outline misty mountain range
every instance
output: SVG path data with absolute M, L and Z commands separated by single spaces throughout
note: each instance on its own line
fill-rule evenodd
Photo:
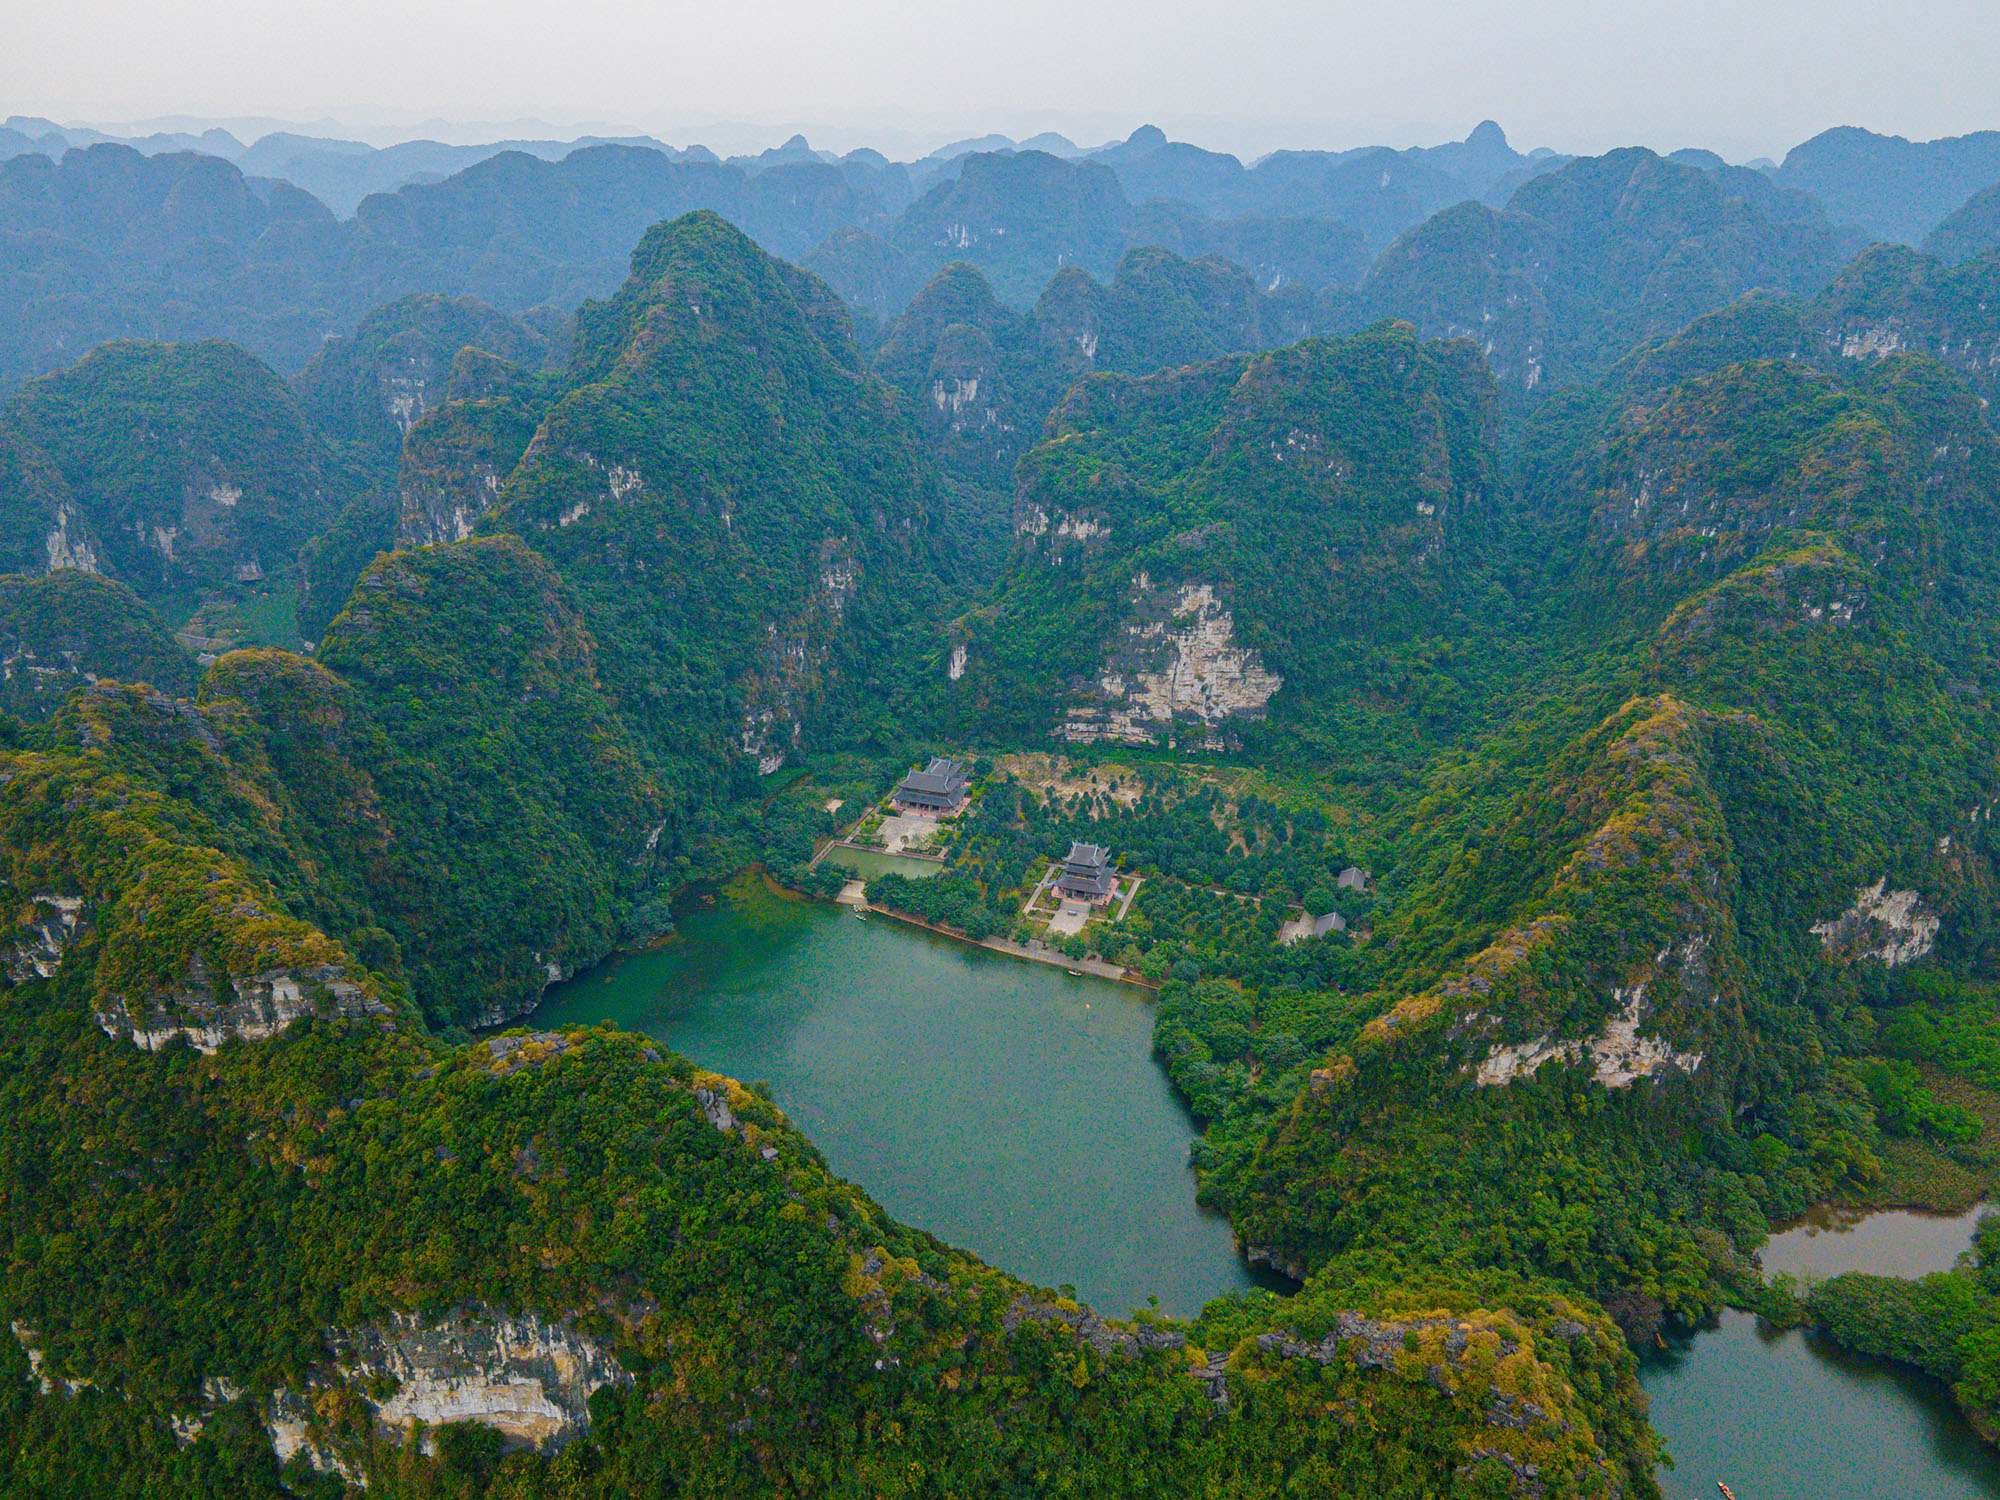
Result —
M 1428 333 L 1477 335 L 1504 385 L 1604 370 L 1635 343 L 1754 289 L 1811 297 L 1871 241 L 1918 245 L 1953 263 L 2000 245 L 2000 132 L 1918 144 L 1843 127 L 1795 147 L 1778 166 L 1736 167 L 1709 152 L 1625 150 L 1586 160 L 1514 149 L 1494 122 L 1438 148 L 1276 151 L 1249 164 L 1142 128 L 1123 141 L 1085 150 L 1058 136 L 966 140 L 910 163 L 861 149 L 836 157 L 796 137 L 777 149 L 727 159 L 646 139 L 504 142 L 468 147 L 416 140 L 387 148 L 278 132 L 246 145 L 222 129 L 128 140 L 17 116 L 0 126 L 0 390 L 68 366 L 105 340 L 229 338 L 291 376 L 329 339 L 349 335 L 371 310 L 413 293 L 475 297 L 555 338 L 568 311 L 623 279 L 631 246 L 649 225 L 698 208 L 721 212 L 767 250 L 821 275 L 852 307 L 863 343 L 875 343 L 932 277 L 957 260 L 978 268 L 1003 304 L 1025 313 L 1068 270 L 1106 286 L 1130 252 L 1159 248 L 1190 262 L 1214 258 L 1242 271 L 1265 310 L 1235 323 L 1283 338 L 1348 331 L 1381 316 L 1405 317 Z

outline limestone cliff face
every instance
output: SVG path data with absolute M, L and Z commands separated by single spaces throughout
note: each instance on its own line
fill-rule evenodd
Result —
M 1257 651 L 1244 649 L 1236 639 L 1233 614 L 1208 582 L 1157 588 L 1143 572 L 1132 585 L 1130 613 L 1106 648 L 1100 676 L 1078 688 L 1056 737 L 1075 743 L 1110 741 L 1138 744 L 1160 741 L 1185 748 L 1223 749 L 1232 741 L 1228 725 L 1263 718 L 1271 698 L 1283 686 L 1283 678 L 1265 668 Z
M 549 1451 L 564 1446 L 590 1428 L 589 1397 L 602 1388 L 628 1385 L 631 1380 L 605 1341 L 583 1333 L 570 1320 L 471 1304 L 431 1322 L 410 1313 L 327 1334 L 328 1362 L 303 1390 L 279 1387 L 262 1400 L 262 1418 L 274 1452 L 282 1463 L 301 1455 L 316 1469 L 366 1485 L 368 1448 L 344 1416 L 365 1412 L 375 1441 L 404 1445 L 414 1430 L 468 1422 L 492 1428 L 512 1447 Z M 182 1444 L 196 1440 L 219 1409 L 243 1396 L 243 1387 L 226 1376 L 207 1377 L 201 1409 L 173 1416 L 171 1426 Z M 14 1330 L 38 1375 L 43 1361 L 32 1331 L 16 1323 Z M 428 1430 L 419 1445 L 426 1455 L 437 1451 Z M 63 1382 L 75 1389 L 89 1382 Z
M 0 420 L 0 513 L 11 521 L 3 571 L 42 572 L 88 564 L 86 571 L 96 571 L 97 549 L 87 533 L 82 511 L 71 495 L 60 469 L 36 443 Z
M 1584 1040 L 1544 1037 L 1527 1042 L 1493 1047 L 1475 1071 L 1478 1086 L 1503 1085 L 1521 1077 L 1530 1077 L 1545 1063 L 1559 1058 L 1570 1063 L 1588 1056 L 1596 1079 L 1610 1089 L 1622 1088 L 1666 1070 L 1694 1073 L 1704 1059 L 1699 1050 L 1677 1050 L 1662 1038 L 1639 1034 L 1646 987 L 1634 984 L 1629 990 L 1613 987 L 1613 997 L 1625 1003 L 1600 1031 Z
M 1891 967 L 1927 956 L 1935 948 L 1942 921 L 1916 890 L 1888 890 L 1886 878 L 1856 891 L 1853 904 L 1845 911 L 1810 927 L 1827 952 L 1842 959 L 1874 958 Z
M 1891 314 L 1877 317 L 1846 317 L 1835 322 L 1825 331 L 1828 350 L 1849 358 L 1885 359 L 1899 353 L 1922 353 L 1989 382 L 2000 370 L 2000 332 L 1989 326 L 1961 330 L 1949 324 L 1929 325 L 1917 316 Z
M 356 490 L 354 479 L 342 471 L 277 375 L 240 349 L 219 342 L 159 344 L 135 342 L 105 343 L 76 366 L 23 391 L 9 404 L 8 422 L 39 453 L 41 533 L 30 543 L 17 524 L 1 547 L 5 572 L 81 570 L 118 578 L 146 597 L 198 595 L 264 579 L 291 565 L 300 547 L 330 522 Z M 13 463 L 0 452 L 0 490 Z
M 560 1446 L 589 1427 L 588 1399 L 599 1388 L 630 1383 L 606 1343 L 582 1334 L 566 1320 L 545 1320 L 530 1312 L 514 1316 L 494 1308 L 473 1307 L 432 1325 L 408 1314 L 329 1337 L 340 1377 L 369 1389 L 393 1382 L 393 1393 L 376 1405 L 376 1419 L 384 1426 L 407 1431 L 417 1421 L 429 1427 L 470 1420 L 499 1430 L 511 1443 L 541 1448 Z
M 477 520 L 489 509 L 499 493 L 503 477 L 491 463 L 468 457 L 453 461 L 446 458 L 436 466 L 406 471 L 398 491 L 400 510 L 397 529 L 398 545 L 417 546 L 456 542 L 469 537 Z
M 825 684 L 825 673 L 849 605 L 863 585 L 863 562 L 849 537 L 825 536 L 815 552 L 812 589 L 802 607 L 785 618 L 766 621 L 764 646 L 737 685 L 746 707 L 737 742 L 743 753 L 756 756 L 762 773 L 768 774 L 781 767 L 789 751 L 800 743 L 804 727 Z
M 51 572 L 73 569 L 89 573 L 100 572 L 98 553 L 80 516 L 73 516 L 70 504 L 59 504 L 55 510 L 51 526 L 44 543 L 47 570 Z
M 1825 354 L 1874 362 L 1902 354 L 1922 354 L 1963 373 L 1990 395 L 2000 377 L 2000 281 L 1989 259 L 1978 259 L 1954 267 L 1944 265 L 1903 245 L 1877 245 L 1855 259 L 1816 300 L 1811 315 Z
M 74 568 L 49 573 L 0 576 L 0 707 L 31 723 L 48 717 L 77 690 L 107 677 L 130 682 L 144 682 L 173 695 L 191 696 L 195 678 L 194 664 L 157 615 L 126 586 Z
M 87 990 L 94 1019 L 105 1032 L 153 1052 L 178 1037 L 211 1054 L 228 1039 L 269 1037 L 302 1017 L 341 1015 L 392 1024 L 394 991 L 368 975 L 343 945 L 289 913 L 267 884 L 214 848 L 186 842 L 184 829 L 159 815 L 159 795 L 90 750 L 131 738 L 156 745 L 172 743 L 223 785 L 232 773 L 200 708 L 142 687 L 105 684 L 64 711 L 73 715 L 66 738 L 86 746 L 86 754 L 15 752 L 0 780 L 0 884 L 17 893 L 13 939 L 0 947 L 15 982 L 57 978 L 83 943 L 89 951 Z M 26 830 L 55 784 L 62 786 L 60 837 L 35 839 Z
M 275 1035 L 296 1020 L 315 1015 L 376 1016 L 386 1019 L 392 1012 L 334 965 L 218 978 L 200 958 L 192 960 L 183 982 L 168 993 L 143 1002 L 112 997 L 97 1010 L 95 1019 L 108 1036 L 127 1038 L 153 1052 L 180 1036 L 204 1053 L 212 1053 L 229 1038 L 256 1040 Z
M 1113 527 L 1102 514 L 1086 510 L 1072 512 L 1059 509 L 1053 512 L 1036 503 L 1023 504 L 1015 525 L 1016 542 L 1027 552 L 1042 552 L 1059 565 L 1066 553 L 1079 549 L 1088 552 L 1101 551 L 1113 534 Z
M 78 683 L 95 683 L 96 675 L 80 665 L 76 653 L 65 651 L 51 659 L 43 659 L 33 646 L 15 642 L 13 648 L 0 658 L 0 683 L 10 699 L 58 703 Z
M 1593 465 L 1587 493 L 1592 510 L 1586 549 L 1607 572 L 1638 591 L 1685 599 L 1690 588 L 1739 574 L 1731 594 L 1707 602 L 1769 610 L 1791 597 L 1813 620 L 1851 624 L 1872 576 L 1932 575 L 1951 554 L 1923 538 L 1933 526 L 1955 535 L 1992 526 L 1992 473 L 1999 458 L 1980 404 L 1942 371 L 1904 370 L 1911 398 L 1889 398 L 1797 365 L 1752 361 L 1684 382 L 1668 396 L 1627 406 Z M 1754 567 L 1773 542 L 1796 544 L 1782 567 Z
M 526 536 L 563 576 L 600 645 L 607 686 L 631 706 L 645 736 L 684 755 L 692 742 L 773 767 L 805 739 L 834 694 L 850 651 L 870 650 L 847 623 L 854 609 L 873 606 L 876 622 L 905 613 L 931 564 L 936 484 L 911 410 L 863 366 L 843 307 L 823 283 L 766 255 L 716 215 L 699 213 L 654 228 L 633 257 L 633 274 L 613 299 L 581 310 L 571 373 L 503 482 L 494 512 L 480 527 Z M 444 519 L 456 525 L 478 495 Z
M 1725 882 L 1730 868 L 1716 795 L 1701 772 L 1709 719 L 1671 697 L 1630 703 L 1569 753 L 1564 771 L 1494 834 L 1520 850 L 1558 845 L 1561 857 L 1549 861 L 1537 914 L 1501 929 L 1459 971 L 1424 993 L 1407 998 L 1364 1028 L 1364 1038 L 1389 1046 L 1426 1036 L 1478 1086 L 1505 1086 L 1552 1061 L 1587 1062 L 1600 1083 L 1615 1090 L 1671 1072 L 1694 1074 L 1731 1025 L 1729 1002 L 1741 992 L 1741 965 Z M 1635 882 L 1649 888 L 1644 921 L 1607 934 L 1597 926 L 1602 891 Z M 1478 889 L 1496 876 L 1468 862 L 1445 875 L 1443 890 Z
M 505 399 L 455 402 L 433 411 L 414 424 L 404 444 L 396 482 L 399 504 L 398 545 L 417 546 L 456 542 L 470 536 L 478 520 L 496 503 L 508 474 L 520 460 L 532 437 L 532 413 Z
M 968 263 L 956 262 L 943 269 L 913 297 L 894 322 L 872 360 L 874 370 L 902 393 L 904 403 L 947 468 L 995 490 L 1010 485 L 1015 464 L 1037 436 L 1042 418 L 1058 397 L 1066 361 L 1045 361 L 1031 346 L 1027 318 L 996 300 L 984 277 Z
M 37 894 L 30 898 L 27 911 L 20 922 L 16 942 L 6 955 L 5 965 L 9 976 L 18 984 L 33 977 L 50 978 L 58 971 L 64 954 L 77 932 L 84 905 L 83 897 L 58 894 Z

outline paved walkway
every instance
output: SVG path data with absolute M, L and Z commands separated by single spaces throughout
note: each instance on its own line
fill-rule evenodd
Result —
M 1062 968 L 1150 990 L 1159 988 L 1156 984 L 1115 964 L 1089 959 L 1074 959 L 1044 948 L 1021 945 L 1004 938 L 995 937 L 984 940 L 974 945 L 1003 955 Z M 972 943 L 965 935 L 924 921 L 906 913 L 863 903 L 856 908 L 963 942 Z
M 1090 920 L 1091 913 L 1088 904 L 1072 900 L 1062 900 L 1059 905 L 1056 915 L 1048 921 L 1047 930 L 1050 934 L 1061 936 L 1080 934 Z
M 907 844 L 927 842 L 937 834 L 939 827 L 937 818 L 912 813 L 884 816 L 877 830 L 884 841 L 885 853 L 903 853 Z
M 1003 938 L 990 938 L 980 944 L 983 948 L 1018 958 L 1078 971 L 1148 989 L 1157 988 L 1153 983 L 1127 971 L 1118 965 L 1091 959 L 1075 959 L 1043 949 L 1031 949 Z
M 1122 922 L 1129 912 L 1138 888 L 1145 882 L 1140 877 L 1122 876 L 1120 881 L 1124 886 L 1124 898 L 1114 922 Z

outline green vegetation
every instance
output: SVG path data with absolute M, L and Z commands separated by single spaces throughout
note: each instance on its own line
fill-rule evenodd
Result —
M 1632 1359 L 1606 1322 L 1553 1289 L 1490 1281 L 1330 1287 L 1301 1302 L 1219 1305 L 1203 1325 L 1116 1328 L 889 1219 L 861 1193 L 829 1176 L 819 1156 L 760 1095 L 612 1031 L 576 1031 L 449 1047 L 427 1038 L 392 975 L 364 971 L 365 933 L 347 947 L 279 909 L 308 901 L 292 864 L 268 874 L 212 843 L 227 789 L 196 773 L 201 739 L 157 761 L 160 733 L 123 734 L 114 713 L 18 755 L 0 807 L 9 890 L 78 889 L 89 912 L 50 979 L 29 976 L 1 1004 L 0 1297 L 37 1365 L 11 1345 L 0 1373 L 0 1485 L 22 1494 L 339 1494 L 302 1456 L 280 1467 L 261 1428 L 269 1409 L 301 1405 L 309 1449 L 388 1495 L 627 1495 L 701 1475 L 704 1494 L 1040 1493 L 1056 1471 L 1075 1494 L 1265 1493 L 1300 1468 L 1338 1484 L 1374 1473 L 1388 1495 L 1489 1494 L 1506 1464 L 1536 1463 L 1552 1495 L 1650 1494 L 1651 1439 L 1637 1415 Z M 615 1353 L 624 1374 L 590 1396 L 590 1431 L 558 1452 L 505 1451 L 497 1434 L 470 1426 L 437 1429 L 435 1456 L 370 1417 L 397 1384 L 341 1374 L 328 1349 L 329 1330 L 367 1330 L 401 1313 L 432 1318 L 532 1311 Z M 101 1032 L 92 1012 L 198 963 L 222 986 L 278 970 L 343 969 L 386 1003 L 375 1016 L 326 1011 L 263 1041 L 227 1040 L 210 1056 L 177 1041 L 150 1053 Z M 203 1420 L 191 1444 L 176 1445 L 169 1417 Z M 176 713 L 128 693 L 125 713 Z
M 409 427 L 450 396 L 454 361 L 468 347 L 516 365 L 539 366 L 546 352 L 543 339 L 476 299 L 415 293 L 368 314 L 349 337 L 327 341 L 293 383 L 301 405 L 320 434 L 350 462 L 381 484 L 394 476 Z
M 876 876 L 866 884 L 868 902 L 911 915 L 929 923 L 955 928 L 977 942 L 1007 930 L 1007 916 L 988 901 L 976 882 L 955 874 L 926 879 L 917 879 L 893 873 Z
M 1832 278 L 1860 245 L 1832 227 L 1811 197 L 1775 187 L 1761 173 L 1721 164 L 1698 166 L 1634 147 L 1576 160 L 1521 184 L 1502 209 L 1467 201 L 1437 213 L 1385 252 L 1361 287 L 1361 301 L 1370 316 L 1406 317 L 1430 334 L 1475 329 L 1501 387 L 1529 400 L 1545 384 L 1596 378 L 1640 344 L 1674 335 L 1694 318 L 1756 288 L 1812 296 Z
M 923 608 L 936 603 L 934 485 L 920 446 L 886 389 L 863 374 L 844 311 L 824 285 L 764 254 L 714 214 L 697 214 L 654 229 L 633 254 L 633 275 L 616 298 L 580 309 L 568 391 L 548 410 L 535 451 L 515 471 L 482 528 L 527 536 L 572 587 L 597 644 L 600 668 L 627 725 L 678 781 L 711 788 L 727 774 L 727 739 L 755 755 L 784 757 L 813 725 L 824 746 L 895 731 L 899 675 L 930 643 Z
M 1838 1276 L 1809 1289 L 1800 1311 L 1845 1346 L 1912 1364 L 1952 1387 L 1954 1396 L 1982 1431 L 1990 1434 L 2000 1423 L 2000 1219 L 1982 1219 L 1968 1265 L 1913 1281 L 1856 1274 Z
M 1278 809 L 1253 795 L 1234 801 L 1211 784 L 1180 775 L 1174 768 L 1142 767 L 1124 787 L 1112 783 L 1107 794 L 1042 794 L 1003 775 L 960 821 L 960 862 L 1002 890 L 1023 890 L 1028 869 L 1038 860 L 1061 858 L 1076 841 L 1105 845 L 1123 868 L 1138 875 L 1168 877 L 1191 886 L 1225 886 L 1233 892 L 1298 891 L 1333 885 L 1348 861 L 1340 843 L 1327 837 L 1327 820 L 1314 809 Z
M 1486 678 L 1503 670 L 1506 654 L 1507 595 L 1469 572 L 1501 513 L 1491 441 L 1492 387 L 1469 344 L 1419 344 L 1406 328 L 1382 327 L 1343 341 L 1311 341 L 1249 361 L 1225 361 L 1140 379 L 1096 375 L 1078 383 L 1052 418 L 1051 436 L 1022 463 L 1019 504 L 1042 515 L 1047 535 L 1027 537 L 992 603 L 960 621 L 970 655 L 947 708 L 991 737 L 1033 742 L 1071 708 L 1093 706 L 1099 668 L 1125 621 L 1173 611 L 1176 586 L 1207 586 L 1232 612 L 1235 639 L 1287 683 L 1269 725 L 1231 726 L 1258 761 L 1334 765 L 1350 778 L 1375 779 L 1432 748 L 1438 728 L 1476 713 Z M 1463 640 L 1476 631 L 1483 650 L 1475 657 Z
M 49 567 L 53 558 L 43 532 L 61 531 L 73 556 L 89 550 L 94 567 L 122 580 L 177 620 L 208 594 L 231 592 L 247 581 L 288 574 L 302 546 L 328 522 L 360 485 L 331 460 L 289 392 L 270 370 L 231 344 L 122 344 L 104 345 L 69 372 L 35 383 L 17 394 L 0 420 L 41 451 L 62 480 L 62 514 L 9 517 L 17 529 L 4 562 L 10 570 Z
M 123 585 L 71 569 L 46 574 L 0 576 L 0 653 L 7 667 L 1 698 L 7 711 L 24 720 L 39 720 L 54 710 L 85 680 L 100 677 L 147 683 L 177 697 L 191 693 L 195 680 L 195 667 L 155 612 Z

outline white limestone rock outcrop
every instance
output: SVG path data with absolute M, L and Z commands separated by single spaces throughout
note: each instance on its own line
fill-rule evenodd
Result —
M 1823 347 L 1846 358 L 1879 361 L 1905 352 L 1925 355 L 1978 378 L 2000 371 L 2000 338 L 1996 338 L 1983 301 L 1967 320 L 1954 317 L 1942 307 L 1920 316 L 1858 314 L 1832 324 L 1823 334 Z
M 756 757 L 762 774 L 772 774 L 802 742 L 804 730 L 818 700 L 836 641 L 846 626 L 846 609 L 860 591 L 864 580 L 862 559 L 853 538 L 846 536 L 823 536 L 818 545 L 812 585 L 801 608 L 786 618 L 766 618 L 762 649 L 734 686 L 746 708 L 736 739 L 742 753 Z
M 1829 953 L 1844 959 L 1875 958 L 1891 967 L 1926 956 L 1934 949 L 1941 925 L 1941 918 L 1924 904 L 1920 894 L 1913 890 L 1888 890 L 1886 878 L 1856 891 L 1853 906 L 1837 916 L 1813 925 L 1810 930 Z
M 18 984 L 33 978 L 53 978 L 59 969 L 66 950 L 78 931 L 85 905 L 82 897 L 57 894 L 36 894 L 30 898 L 27 912 L 19 924 L 16 941 L 6 957 L 7 973 Z
M 1514 1044 L 1492 1047 L 1475 1072 L 1475 1082 L 1482 1087 L 1508 1084 L 1518 1078 L 1532 1076 L 1543 1064 L 1558 1058 L 1574 1063 L 1588 1056 L 1596 1079 L 1608 1089 L 1618 1089 L 1667 1070 L 1693 1074 L 1703 1061 L 1703 1052 L 1675 1050 L 1664 1038 L 1639 1035 L 1645 986 L 1636 984 L 1629 989 L 1614 988 L 1613 997 L 1622 1002 L 1622 1008 L 1596 1035 L 1582 1039 L 1561 1039 L 1545 1036 Z
M 79 518 L 73 521 L 68 504 L 59 504 L 56 509 L 53 526 L 44 541 L 48 572 L 54 572 L 71 569 L 89 573 L 101 572 L 96 551 Z
M 399 485 L 398 545 L 406 547 L 453 543 L 469 538 L 479 518 L 497 502 L 504 477 L 490 462 L 467 458 L 455 463 L 447 461 L 413 473 L 407 470 Z
M 477 1422 L 501 1432 L 511 1444 L 545 1449 L 562 1446 L 589 1427 L 588 1398 L 599 1388 L 631 1382 L 608 1345 L 582 1332 L 565 1320 L 546 1320 L 531 1313 L 512 1315 L 489 1308 L 472 1308 L 430 1325 L 413 1315 L 403 1315 L 329 1338 L 341 1377 L 365 1390 L 393 1385 L 393 1392 L 376 1405 L 376 1418 L 382 1425 L 407 1431 L 415 1422 L 431 1427 L 454 1422 Z
M 135 1005 L 115 997 L 96 1012 L 97 1024 L 111 1037 L 126 1037 L 148 1051 L 154 1051 L 181 1036 L 204 1053 L 212 1053 L 232 1036 L 254 1041 L 275 1035 L 296 1020 L 309 1016 L 389 1017 L 391 1011 L 334 966 L 227 977 L 219 987 L 211 970 L 196 958 L 183 982 L 171 993 L 150 1004 Z
M 928 394 L 935 420 L 955 434 L 993 433 L 999 435 L 1011 434 L 1014 430 L 998 404 L 993 380 L 977 371 L 960 374 L 940 374 L 933 378 Z
M 366 1395 L 377 1427 L 403 1442 L 420 1422 L 427 1431 L 451 1423 L 472 1422 L 492 1428 L 512 1447 L 557 1450 L 589 1429 L 589 1397 L 601 1388 L 631 1383 L 608 1344 L 577 1329 L 570 1321 L 474 1305 L 461 1308 L 434 1324 L 408 1313 L 350 1330 L 329 1330 L 330 1365 L 303 1392 L 282 1387 L 271 1392 L 263 1407 L 264 1426 L 280 1462 L 302 1455 L 315 1469 L 366 1483 L 359 1469 L 321 1420 L 321 1397 L 344 1386 Z M 202 1410 L 169 1419 L 180 1442 L 192 1442 L 220 1410 L 243 1395 L 242 1387 L 226 1377 L 211 1376 L 204 1382 Z M 30 1331 L 17 1324 L 14 1329 L 38 1375 L 43 1361 Z M 426 1454 L 436 1450 L 428 1433 L 419 1445 Z
M 1234 615 L 1209 582 L 1186 583 L 1173 588 L 1155 588 L 1143 572 L 1134 582 L 1129 617 L 1108 646 L 1099 678 L 1079 693 L 1056 736 L 1073 743 L 1114 742 L 1141 744 L 1161 741 L 1184 748 L 1221 749 L 1228 745 L 1227 724 L 1263 718 L 1271 697 L 1284 685 L 1282 676 L 1265 668 L 1258 652 L 1243 648 L 1236 639 Z
M 1112 535 L 1112 527 L 1100 516 L 1086 512 L 1050 511 L 1038 505 L 1028 505 L 1017 517 L 1015 531 L 1017 539 L 1031 539 L 1045 547 L 1057 562 L 1068 548 L 1088 544 L 1101 544 Z
M 316 1472 L 336 1474 L 365 1489 L 367 1481 L 358 1466 L 349 1463 L 332 1443 L 317 1432 L 317 1415 L 310 1397 L 281 1388 L 273 1392 L 265 1406 L 265 1426 L 275 1454 L 282 1464 L 302 1455 Z M 188 1427 L 197 1435 L 205 1425 L 206 1418 L 174 1418 L 177 1437 Z M 228 1388 L 232 1383 L 210 1379 L 204 1392 L 212 1397 L 218 1384 Z

